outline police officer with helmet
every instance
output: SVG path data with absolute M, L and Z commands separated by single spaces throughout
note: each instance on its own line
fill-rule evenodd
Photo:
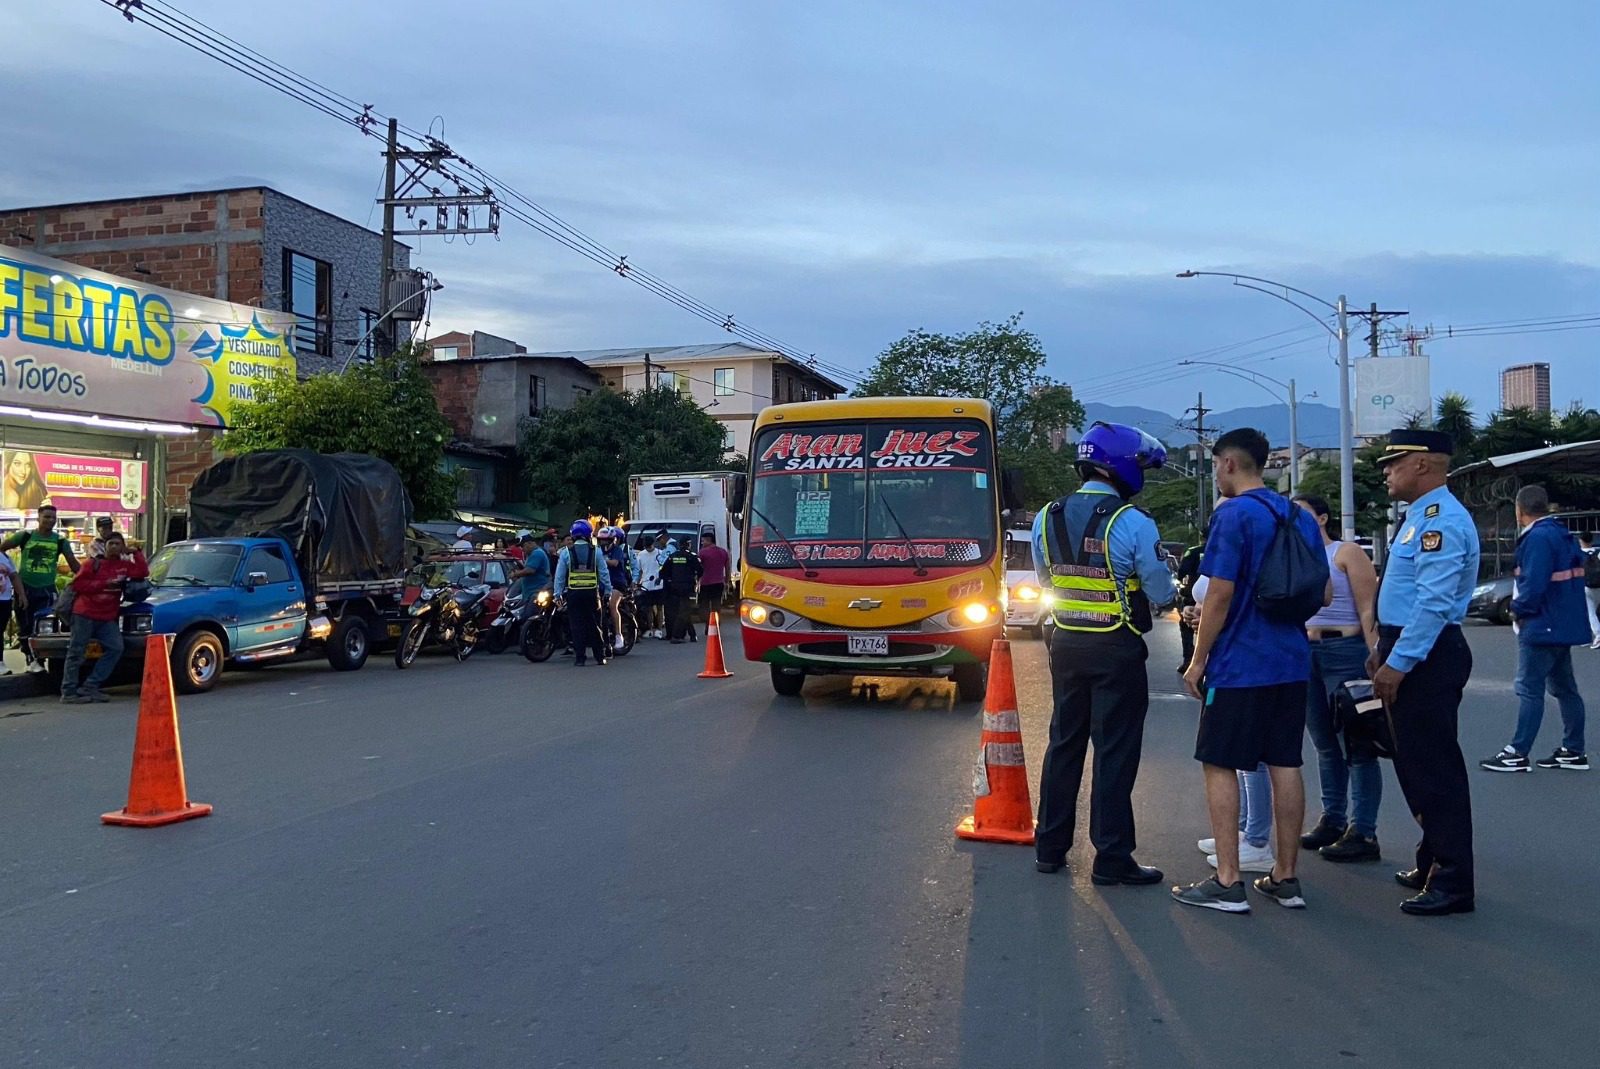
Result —
M 608 569 L 600 551 L 592 541 L 593 529 L 587 520 L 577 520 L 570 528 L 573 544 L 561 550 L 557 560 L 554 584 L 555 596 L 565 599 L 569 629 L 575 654 L 575 666 L 586 665 L 586 652 L 593 651 L 597 665 L 605 665 L 607 661 L 599 615 L 602 603 L 610 597 L 611 587 Z
M 1145 471 L 1165 464 L 1166 450 L 1152 437 L 1131 426 L 1096 421 L 1079 442 L 1076 465 L 1083 487 L 1037 514 L 1032 535 L 1033 559 L 1042 585 L 1052 593 L 1054 632 L 1050 647 L 1054 713 L 1042 768 L 1036 845 L 1037 869 L 1047 873 L 1062 869 L 1074 835 L 1077 801 L 1088 744 L 1094 742 L 1090 837 L 1096 851 L 1091 876 L 1095 884 L 1157 884 L 1163 873 L 1134 861 L 1135 831 L 1131 796 L 1140 763 L 1143 727 L 1148 706 L 1145 635 L 1153 624 L 1153 606 L 1165 606 L 1176 598 L 1172 573 L 1158 550 L 1159 534 L 1154 520 L 1130 501 L 1143 488 Z
M 1379 645 L 1366 664 L 1375 695 L 1387 705 L 1393 725 L 1395 774 L 1410 809 L 1423 829 L 1414 869 L 1395 874 L 1398 883 L 1418 893 L 1400 904 L 1406 914 L 1429 916 L 1474 910 L 1472 826 L 1468 776 L 1457 735 L 1459 705 L 1472 668 L 1471 654 L 1461 629 L 1477 578 L 1480 550 L 1476 527 L 1470 515 L 1445 486 L 1453 440 L 1438 430 L 1392 430 L 1386 452 L 1378 459 L 1391 499 L 1411 503 L 1392 540 L 1378 598 Z

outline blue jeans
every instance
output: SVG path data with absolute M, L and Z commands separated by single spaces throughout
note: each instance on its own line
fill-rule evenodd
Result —
M 1239 829 L 1247 843 L 1258 848 L 1266 847 L 1270 840 L 1273 814 L 1270 778 L 1266 765 L 1262 763 L 1253 771 L 1237 773 L 1239 785 L 1240 799 Z
M 1365 677 L 1366 644 L 1361 635 L 1312 643 L 1312 681 L 1307 690 L 1307 729 L 1318 755 L 1322 821 L 1333 826 L 1353 825 L 1357 833 L 1369 837 L 1375 836 L 1375 826 L 1382 795 L 1382 770 L 1376 758 L 1355 762 L 1347 761 L 1339 734 L 1334 728 L 1329 695 L 1345 682 Z M 1347 820 L 1347 800 L 1351 806 Z
M 1575 683 L 1571 647 L 1519 643 L 1519 662 L 1514 689 L 1521 702 L 1515 736 L 1510 746 L 1519 754 L 1527 757 L 1536 738 L 1543 717 L 1545 691 L 1557 699 L 1563 722 L 1563 748 L 1584 754 L 1585 706 Z
M 79 693 L 79 675 L 89 641 L 99 641 L 103 651 L 88 679 L 83 681 L 83 688 L 96 689 L 110 676 L 123 652 L 123 640 L 120 628 L 120 620 L 98 621 L 75 613 L 72 617 L 71 639 L 65 661 L 62 688 L 63 697 Z

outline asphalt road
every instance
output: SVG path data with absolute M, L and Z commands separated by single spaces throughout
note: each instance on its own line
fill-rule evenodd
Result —
M 650 645 L 604 669 L 485 658 L 460 666 L 435 656 L 402 673 L 383 660 L 351 675 L 308 664 L 230 676 L 216 693 L 181 702 L 190 794 L 217 807 L 213 817 L 153 831 L 102 827 L 97 816 L 124 800 L 135 702 L 73 708 L 29 700 L 0 705 L 0 1066 L 607 1067 L 869 1066 L 1592 1065 L 1586 1011 L 1600 980 L 1591 932 L 1600 822 L 1596 773 L 1474 774 L 1480 884 L 1477 914 L 1432 920 L 1403 917 L 1390 872 L 1407 864 L 1415 833 L 1390 772 L 1380 828 L 1386 863 L 1350 868 L 1307 858 L 1301 869 L 1311 908 L 1292 913 L 1263 902 L 1244 918 L 1181 908 L 1160 888 L 1093 888 L 1083 845 L 1054 877 L 1033 872 L 1031 849 L 957 842 L 950 829 L 969 804 L 979 716 L 938 684 L 885 683 L 876 699 L 839 681 L 811 682 L 802 702 L 774 698 L 764 671 L 735 660 L 732 681 L 696 680 L 701 647 Z M 1175 630 L 1165 623 L 1152 638 L 1152 707 L 1138 796 L 1143 860 L 1186 882 L 1206 873 L 1193 841 L 1207 831 L 1192 746 L 1195 705 L 1177 695 Z M 1514 646 L 1505 629 L 1471 628 L 1477 666 L 1462 720 L 1469 759 L 1497 750 L 1512 727 Z M 1036 778 L 1048 716 L 1048 674 L 1039 642 L 1015 641 L 1030 772 Z M 1581 684 L 1600 695 L 1600 655 L 1579 651 Z M 1556 745 L 1553 709 L 1540 750 Z

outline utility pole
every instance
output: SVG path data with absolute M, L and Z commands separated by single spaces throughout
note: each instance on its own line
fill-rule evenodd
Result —
M 1194 425 L 1183 429 L 1192 429 L 1196 436 L 1196 466 L 1195 470 L 1197 497 L 1196 528 L 1203 531 L 1206 522 L 1209 502 L 1205 482 L 1207 448 L 1204 419 L 1205 415 L 1212 410 L 1203 405 L 1203 392 L 1197 394 L 1197 405 L 1185 412 L 1195 416 Z
M 391 306 L 390 283 L 393 276 L 393 248 L 395 240 L 395 211 L 398 120 L 391 117 L 388 122 L 386 139 L 381 262 L 378 299 L 375 307 L 380 311 L 376 334 L 380 355 L 388 357 L 394 350 L 388 312 Z
M 647 395 L 651 392 L 652 361 L 651 354 L 647 351 L 644 355 L 644 390 Z

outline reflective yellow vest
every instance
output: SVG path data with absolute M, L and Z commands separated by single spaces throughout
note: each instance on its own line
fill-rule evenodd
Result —
M 1054 599 L 1053 614 L 1056 627 L 1068 631 L 1098 633 L 1112 632 L 1125 627 L 1142 636 L 1152 626 L 1150 609 L 1137 574 L 1117 581 L 1109 560 L 1110 535 L 1117 519 L 1134 506 L 1116 495 L 1098 490 L 1082 490 L 1049 506 L 1042 531 Z M 1084 531 L 1077 547 L 1071 545 L 1070 528 Z M 1094 498 L 1110 498 L 1116 507 Z
M 567 586 L 569 590 L 596 590 L 599 586 L 599 577 L 597 563 L 599 553 L 591 543 L 575 543 L 569 550 L 569 567 L 567 577 Z M 578 561 L 578 551 L 580 544 L 587 550 L 588 562 L 587 568 L 580 568 Z

